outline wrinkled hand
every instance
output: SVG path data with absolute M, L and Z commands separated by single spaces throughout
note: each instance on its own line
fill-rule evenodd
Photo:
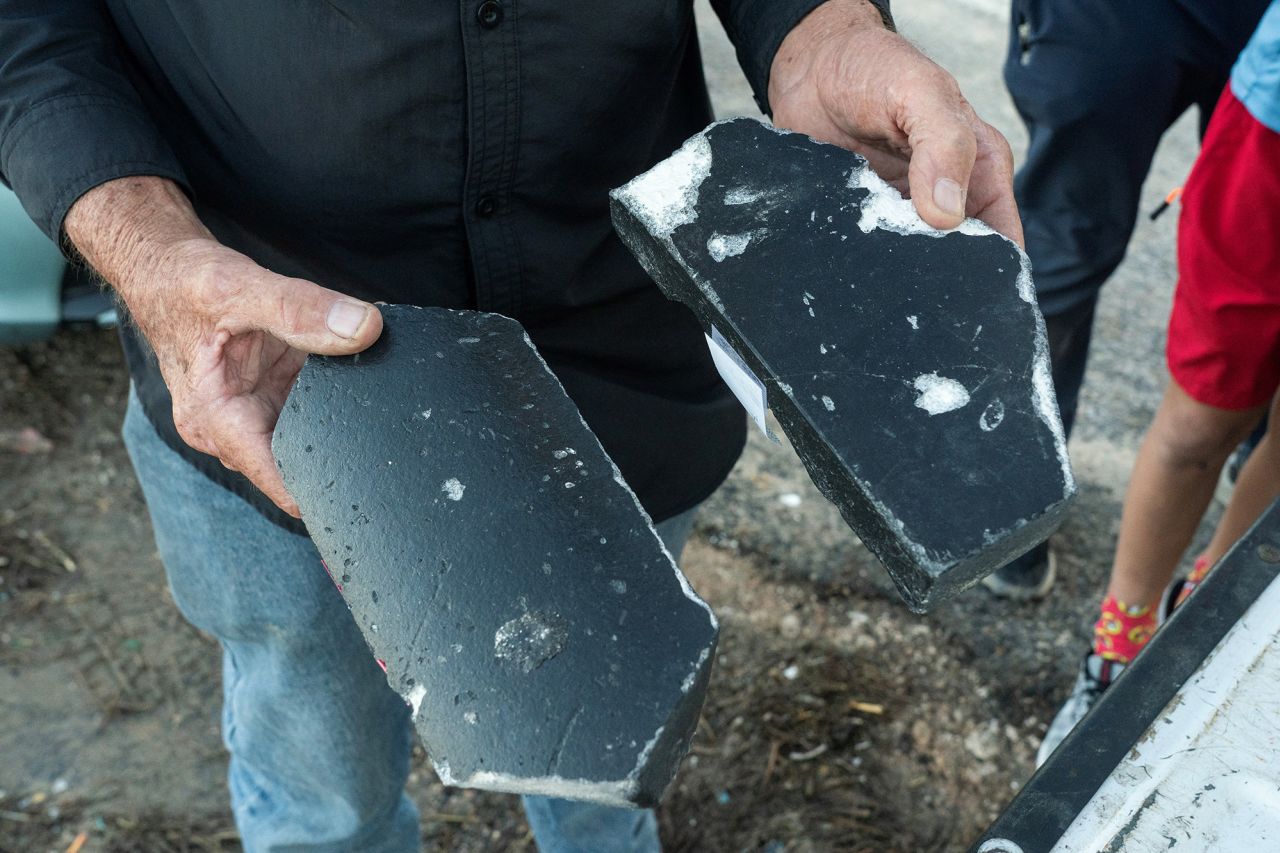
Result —
M 180 435 L 192 448 L 217 457 L 226 467 L 241 472 L 283 510 L 297 517 L 298 507 L 288 493 L 271 454 L 270 439 L 280 411 L 307 354 L 347 355 L 367 348 L 381 333 L 381 315 L 373 306 L 303 280 L 276 275 L 214 240 L 201 226 L 178 188 L 160 178 L 113 181 L 89 192 L 73 207 L 66 220 L 66 233 L 89 262 L 115 287 L 154 351 L 173 400 L 173 417 Z
M 966 215 L 977 218 L 1022 245 L 1023 235 L 1012 188 L 1012 155 L 1005 137 L 978 117 L 951 76 L 901 37 L 885 28 L 877 11 L 865 0 L 828 0 L 800 22 L 783 40 L 771 68 L 769 98 L 776 124 L 855 151 L 863 155 L 882 178 L 913 199 L 917 212 L 928 224 L 941 229 L 957 227 Z

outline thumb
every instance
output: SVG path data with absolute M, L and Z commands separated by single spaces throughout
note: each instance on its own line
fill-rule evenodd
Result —
M 910 116 L 904 123 L 911 152 L 908 176 L 911 197 L 921 218 L 934 228 L 947 229 L 959 226 L 965 218 L 968 191 L 977 153 L 977 140 L 971 123 L 961 107 L 963 103 L 936 94 L 922 99 L 930 103 L 916 105 L 916 118 Z
M 242 291 L 230 319 L 240 330 L 256 330 L 265 332 L 301 351 L 326 355 L 342 355 L 360 352 L 377 340 L 382 330 L 382 317 L 374 305 L 300 279 L 290 278 L 262 270 L 256 281 Z

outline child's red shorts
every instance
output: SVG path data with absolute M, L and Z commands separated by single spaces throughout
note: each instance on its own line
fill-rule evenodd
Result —
M 1219 408 L 1237 410 L 1266 405 L 1280 385 L 1280 136 L 1256 120 L 1227 88 L 1217 105 L 1199 156 L 1184 188 L 1178 235 L 1179 277 L 1168 332 L 1166 358 L 1174 381 L 1196 401 Z

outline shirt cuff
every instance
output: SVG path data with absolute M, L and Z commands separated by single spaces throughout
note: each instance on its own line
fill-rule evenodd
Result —
M 61 247 L 61 229 L 68 210 L 85 192 L 109 180 L 138 175 L 151 175 L 172 179 L 190 194 L 189 184 L 172 150 L 159 133 L 151 119 L 136 103 L 106 95 L 60 95 L 31 105 L 0 143 L 0 170 L 35 223 Z
M 725 2 L 721 15 L 723 24 L 736 47 L 740 63 L 752 88 L 757 104 L 764 113 L 772 115 L 767 96 L 772 63 L 783 40 L 800 21 L 826 0 L 739 0 L 735 3 Z M 878 9 L 888 29 L 894 29 L 889 0 L 868 0 Z

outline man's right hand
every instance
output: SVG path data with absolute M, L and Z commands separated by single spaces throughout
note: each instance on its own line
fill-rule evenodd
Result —
M 67 236 L 86 261 L 114 287 L 153 349 L 173 400 L 173 415 L 179 434 L 191 447 L 219 458 L 226 467 L 244 474 L 285 512 L 298 517 L 298 507 L 286 490 L 271 453 L 270 438 L 285 400 L 307 354 L 348 355 L 369 347 L 380 335 L 383 323 L 376 307 L 307 281 L 276 275 L 216 241 L 200 222 L 183 192 L 168 179 L 136 177 L 110 181 L 88 192 L 73 205 L 64 221 Z

